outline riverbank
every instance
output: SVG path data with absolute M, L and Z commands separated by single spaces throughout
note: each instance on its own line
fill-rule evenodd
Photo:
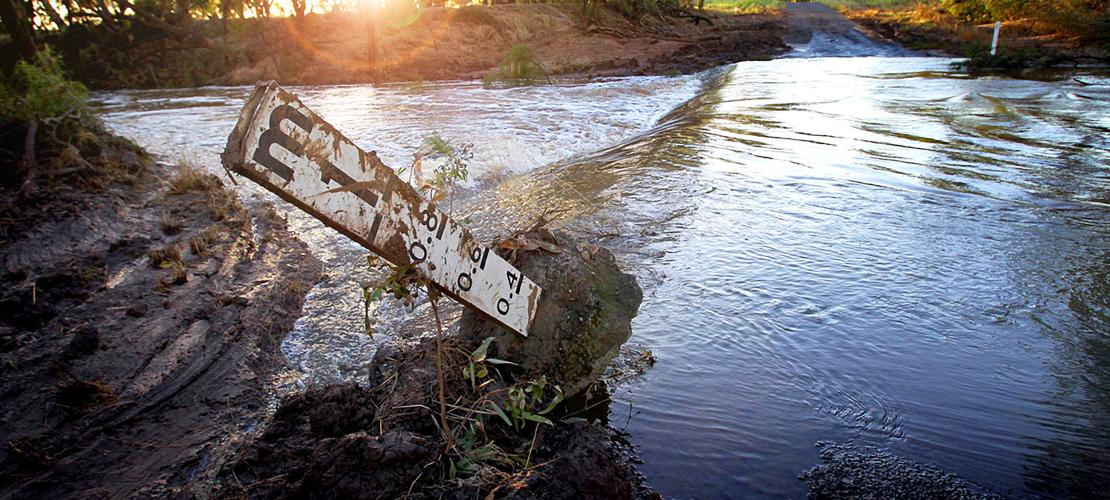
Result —
M 941 7 L 920 5 L 911 8 L 847 10 L 842 14 L 868 31 L 871 35 L 898 43 L 906 47 L 934 54 L 969 58 L 967 65 L 970 69 L 1011 69 L 1110 66 L 1110 43 L 1106 38 L 1083 37 L 1063 32 L 1058 28 L 1030 19 L 1003 22 L 1001 29 L 998 54 L 994 57 L 989 54 L 994 28 L 993 23 L 973 24 L 962 21 Z
M 154 497 L 168 495 L 226 450 L 230 437 L 245 432 L 266 416 L 271 379 L 284 363 L 279 344 L 299 316 L 304 296 L 320 276 L 320 265 L 271 208 L 244 209 L 220 179 L 189 168 L 159 163 L 132 143 L 96 127 L 83 128 L 64 118 L 46 122 L 34 135 L 21 125 L 5 124 L 0 156 L 8 166 L 34 164 L 33 179 L 7 179 L 0 193 L 0 260 L 4 278 L 0 286 L 0 407 L 0 471 L 4 478 L 1 497 Z M 24 136 L 35 146 L 33 160 L 24 153 Z
M 607 397 L 604 384 L 577 402 L 565 402 L 553 379 L 512 380 L 507 367 L 473 353 L 499 349 L 455 327 L 458 306 L 444 305 L 450 319 L 443 357 L 428 333 L 435 324 L 426 307 L 412 315 L 407 337 L 380 349 L 369 364 L 369 381 L 316 387 L 286 396 L 274 412 L 274 386 L 287 364 L 279 346 L 299 316 L 308 290 L 322 277 L 321 265 L 268 204 L 244 208 L 220 178 L 185 165 L 161 164 L 132 142 L 109 133 L 91 117 L 40 120 L 41 130 L 12 123 L 1 126 L 0 160 L 27 176 L 5 177 L 0 194 L 0 257 L 5 275 L 0 291 L 0 413 L 5 424 L 0 434 L 0 469 L 6 479 L 0 495 L 21 498 L 276 496 L 347 497 L 497 493 L 529 498 L 640 498 L 653 496 L 633 469 L 634 454 L 624 435 L 606 424 Z M 450 397 L 453 434 L 435 425 L 437 377 Z M 584 319 L 615 328 L 610 309 L 601 323 L 583 306 L 592 294 L 570 294 Z M 616 266 L 609 254 L 593 249 L 590 263 Z M 631 315 L 640 301 L 638 286 L 632 293 Z M 582 328 L 567 328 L 563 333 L 587 335 Z M 465 368 L 479 366 L 467 379 Z M 625 317 L 624 338 L 631 332 Z
M 717 13 L 698 14 L 696 18 L 652 15 L 635 22 L 606 8 L 589 17 L 582 17 L 579 7 L 559 4 L 521 4 L 448 8 L 430 8 L 403 19 L 384 19 L 378 24 L 379 48 L 377 63 L 370 66 L 366 16 L 341 12 L 294 18 L 236 19 L 225 24 L 215 21 L 196 21 L 187 37 L 135 25 L 131 33 L 110 32 L 96 27 L 55 36 L 50 42 L 61 50 L 72 76 L 94 88 L 158 88 L 248 84 L 271 79 L 286 85 L 346 84 L 350 83 L 479 79 L 498 66 L 514 46 L 527 45 L 543 73 L 552 77 L 589 77 L 691 73 L 735 61 L 769 59 L 790 49 L 783 41 L 785 28 L 779 13 L 740 15 Z

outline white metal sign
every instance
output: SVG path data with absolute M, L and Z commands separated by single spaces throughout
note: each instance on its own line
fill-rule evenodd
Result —
M 259 184 L 397 266 L 413 264 L 447 294 L 524 336 L 529 330 L 542 289 L 476 239 L 468 231 L 427 200 L 380 161 L 375 152 L 365 152 L 274 82 L 259 84 L 243 108 L 222 157 L 225 166 Z

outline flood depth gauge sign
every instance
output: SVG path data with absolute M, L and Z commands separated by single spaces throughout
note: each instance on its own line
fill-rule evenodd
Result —
M 274 82 L 258 84 L 242 110 L 222 156 L 225 167 L 248 178 L 295 205 L 397 266 L 413 264 L 443 291 L 520 334 L 527 335 L 542 290 L 478 240 L 386 167 L 374 152 L 366 153 Z

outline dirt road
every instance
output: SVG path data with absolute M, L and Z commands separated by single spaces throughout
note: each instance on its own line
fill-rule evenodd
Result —
M 822 4 L 808 3 L 788 3 L 785 8 L 786 42 L 796 49 L 789 57 L 849 57 L 872 56 L 907 56 L 916 55 L 914 52 L 889 42 L 872 37 L 862 31 L 859 26 L 844 17 L 836 11 Z

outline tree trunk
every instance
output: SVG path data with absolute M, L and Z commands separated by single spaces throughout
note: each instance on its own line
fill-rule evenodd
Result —
M 0 0 L 0 20 L 3 24 L 5 29 L 12 38 L 21 57 L 28 60 L 33 59 L 37 52 L 29 26 L 19 13 L 13 0 Z

